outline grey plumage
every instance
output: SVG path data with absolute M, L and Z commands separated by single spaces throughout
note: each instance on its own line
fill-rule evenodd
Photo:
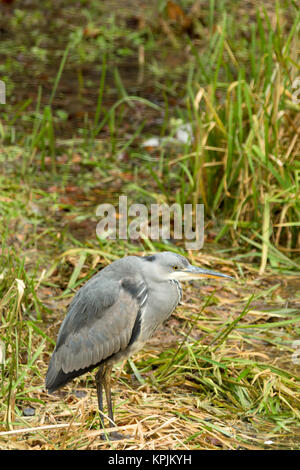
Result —
M 183 256 L 168 252 L 144 257 L 128 256 L 112 263 L 90 279 L 77 293 L 70 304 L 68 312 L 60 328 L 55 349 L 51 358 L 46 378 L 46 387 L 50 393 L 61 387 L 74 378 L 100 365 L 99 371 L 96 377 L 99 407 L 101 413 L 103 413 L 102 384 L 104 385 L 108 401 L 110 419 L 113 423 L 112 407 L 110 400 L 110 390 L 106 390 L 110 380 L 110 371 L 113 364 L 128 357 L 141 348 L 159 325 L 168 318 L 180 301 L 181 291 L 179 280 L 194 279 L 200 276 L 213 277 L 230 277 L 223 274 L 194 267 Z

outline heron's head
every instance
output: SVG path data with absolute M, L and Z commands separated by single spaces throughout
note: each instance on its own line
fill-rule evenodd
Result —
M 147 276 L 157 281 L 178 280 L 176 281 L 195 280 L 201 278 L 226 278 L 233 279 L 229 276 L 215 271 L 209 270 L 191 265 L 184 256 L 171 252 L 164 252 L 142 258 L 145 262 L 144 267 L 147 271 Z

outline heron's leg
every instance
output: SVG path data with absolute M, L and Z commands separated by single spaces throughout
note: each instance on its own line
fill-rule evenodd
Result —
M 111 391 L 110 387 L 111 381 L 111 367 L 103 365 L 101 365 L 98 370 L 95 378 L 96 382 L 98 402 L 99 413 L 100 419 L 100 427 L 105 430 L 103 411 L 103 386 L 105 391 L 107 401 L 109 422 L 109 427 L 115 426 L 113 417 L 113 413 L 111 397 Z M 124 437 L 117 433 L 110 433 L 110 439 L 120 439 Z M 106 439 L 106 435 L 101 435 L 101 439 Z
M 113 414 L 112 400 L 111 395 L 111 374 L 112 368 L 111 366 L 107 366 L 105 370 L 103 384 L 105 390 L 106 400 L 107 400 L 108 414 L 110 425 L 110 427 L 115 425 Z
M 102 385 L 103 385 L 105 392 L 107 404 L 109 421 L 109 427 L 117 426 L 114 421 L 113 412 L 111 392 L 111 376 L 112 366 L 106 365 L 108 366 L 102 365 L 98 371 L 99 375 L 99 382 L 101 379 L 101 403 L 103 408 Z M 118 440 L 126 438 L 130 438 L 132 436 L 123 435 L 116 431 L 112 431 L 114 432 L 110 432 L 109 437 L 112 440 Z M 99 396 L 98 394 L 99 408 L 100 410 L 100 406 Z M 103 422 L 102 422 L 102 426 L 104 429 Z M 102 437 L 105 439 L 105 436 Z
M 109 426 L 112 427 L 116 426 L 113 415 L 112 399 L 111 394 L 111 374 L 112 368 L 111 366 L 107 366 L 105 372 L 103 384 L 105 392 L 107 404 L 109 421 Z M 128 436 L 124 436 L 120 433 L 116 431 L 114 431 L 109 434 L 110 439 L 114 440 L 118 440 L 122 439 Z
M 103 366 L 100 366 L 95 377 L 97 390 L 98 404 L 100 420 L 100 424 L 101 428 L 104 428 L 103 408 L 103 375 L 104 377 L 103 370 Z

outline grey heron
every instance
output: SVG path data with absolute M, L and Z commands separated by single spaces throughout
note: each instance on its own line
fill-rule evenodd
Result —
M 142 348 L 144 344 L 153 334 L 158 326 L 168 318 L 181 300 L 182 292 L 180 281 L 193 280 L 203 277 L 212 278 L 231 278 L 228 275 L 194 266 L 184 256 L 171 252 L 163 252 L 144 257 L 128 256 L 113 262 L 100 271 L 78 290 L 69 307 L 68 312 L 60 327 L 55 349 L 50 361 L 46 377 L 46 388 L 51 393 L 77 377 L 97 367 L 96 384 L 101 427 L 104 427 L 103 412 L 103 386 L 106 394 L 109 422 L 115 427 L 112 405 L 110 381 L 112 366 L 116 363 L 127 358 Z M 120 438 L 119 433 L 111 433 L 110 438 Z

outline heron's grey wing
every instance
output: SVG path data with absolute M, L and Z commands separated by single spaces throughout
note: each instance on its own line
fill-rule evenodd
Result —
M 142 278 L 126 278 L 116 281 L 110 278 L 101 280 L 96 276 L 78 291 L 70 305 L 68 313 L 61 326 L 58 337 L 56 347 L 50 362 L 46 378 L 46 389 L 55 390 L 77 376 L 81 375 L 103 361 L 126 349 L 132 341 L 132 337 L 136 335 L 139 328 L 141 311 L 147 300 L 147 287 Z

